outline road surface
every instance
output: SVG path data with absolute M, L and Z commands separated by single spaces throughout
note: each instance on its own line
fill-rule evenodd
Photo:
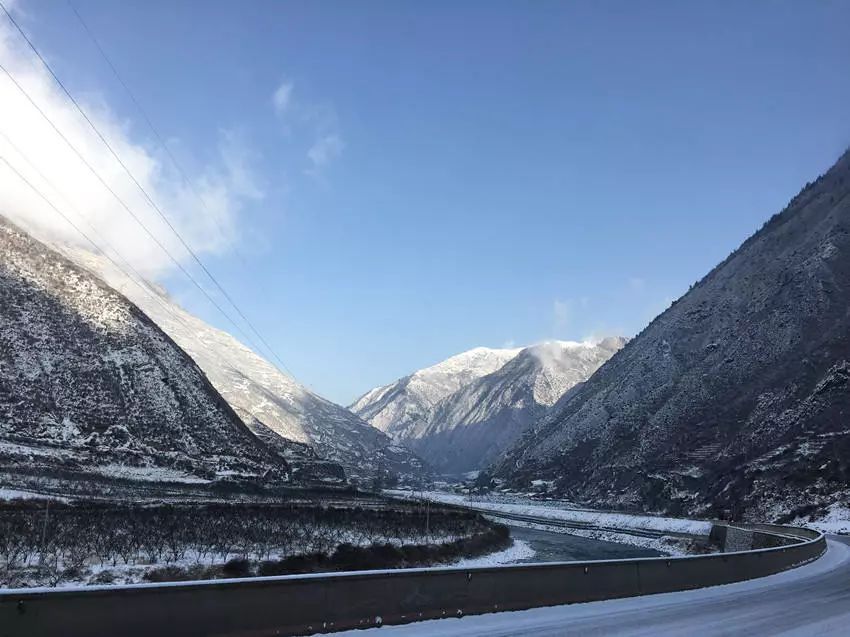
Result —
M 525 637 L 559 637 L 573 635 L 612 635 L 621 637 L 679 635 L 699 636 L 766 635 L 801 636 L 850 634 L 850 538 L 830 537 L 827 554 L 811 564 L 779 574 L 746 582 L 697 590 L 581 604 L 431 621 L 336 634 L 354 637 L 503 637 L 518 635 Z

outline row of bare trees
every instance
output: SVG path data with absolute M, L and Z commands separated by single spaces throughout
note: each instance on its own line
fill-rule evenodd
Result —
M 477 515 L 454 511 L 426 511 L 414 506 L 393 506 L 389 508 L 291 505 L 238 505 L 80 506 L 41 503 L 0 509 L 0 571 L 10 572 L 27 567 L 42 567 L 59 576 L 69 569 L 79 570 L 89 565 L 111 566 L 139 564 L 218 563 L 235 558 L 264 560 L 308 553 L 330 554 L 341 544 L 364 545 L 379 544 L 433 544 L 470 536 L 483 530 L 486 525 Z

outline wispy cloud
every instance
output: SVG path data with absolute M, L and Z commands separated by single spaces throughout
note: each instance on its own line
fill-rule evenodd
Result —
M 285 133 L 295 132 L 297 137 L 309 139 L 304 156 L 307 164 L 303 172 L 310 177 L 322 178 L 326 168 L 342 155 L 345 145 L 339 131 L 338 120 L 335 109 L 328 102 L 316 102 L 295 93 L 293 81 L 283 81 L 272 94 L 272 103 L 275 113 L 280 119 Z
M 275 111 L 280 115 L 284 114 L 288 109 L 292 98 L 293 88 L 293 84 L 290 82 L 282 82 L 274 92 L 272 97 L 272 101 Z
M 344 148 L 344 144 L 337 134 L 331 134 L 318 138 L 308 151 L 307 155 L 312 165 L 312 170 L 319 170 L 325 167 L 333 160 L 340 156 Z
M 104 96 L 95 93 L 80 102 L 123 162 L 197 253 L 225 253 L 239 240 L 240 211 L 246 202 L 263 197 L 263 189 L 252 165 L 252 154 L 244 140 L 233 131 L 220 131 L 217 154 L 189 176 L 191 187 L 157 150 L 132 137 L 127 121 L 111 110 Z M 0 122 L 0 154 L 82 229 L 94 228 L 107 242 L 138 269 L 151 277 L 162 274 L 174 266 L 170 259 L 88 169 L 5 74 L 0 74 L 0 99 L 4 116 Z M 127 206 L 179 262 L 190 257 L 163 221 L 31 53 L 22 47 L 7 25 L 0 25 L 0 60 L 39 107 Z M 91 247 L 83 238 L 6 166 L 0 163 L 1 213 L 46 238 Z

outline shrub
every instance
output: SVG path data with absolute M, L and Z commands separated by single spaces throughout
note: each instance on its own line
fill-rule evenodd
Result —
M 249 560 L 242 558 L 235 558 L 227 561 L 221 568 L 222 574 L 226 577 L 246 577 L 251 575 L 251 564 Z

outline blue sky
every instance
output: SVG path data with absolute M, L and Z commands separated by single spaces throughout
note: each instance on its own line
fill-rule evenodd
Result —
M 680 3 L 676 2 L 120 2 L 73 0 L 76 6 L 181 162 L 194 175 L 218 151 L 222 138 L 238 139 L 245 181 L 258 193 L 241 198 L 230 247 L 209 252 L 203 258 L 299 380 L 331 399 L 346 404 L 363 391 L 470 347 L 634 333 L 751 234 L 850 145 L 849 2 Z M 23 24 L 73 91 L 109 107 L 137 144 L 151 144 L 150 132 L 64 2 L 32 0 L 15 3 Z M 177 276 L 165 275 L 167 287 L 191 310 L 226 330 L 229 325 Z

